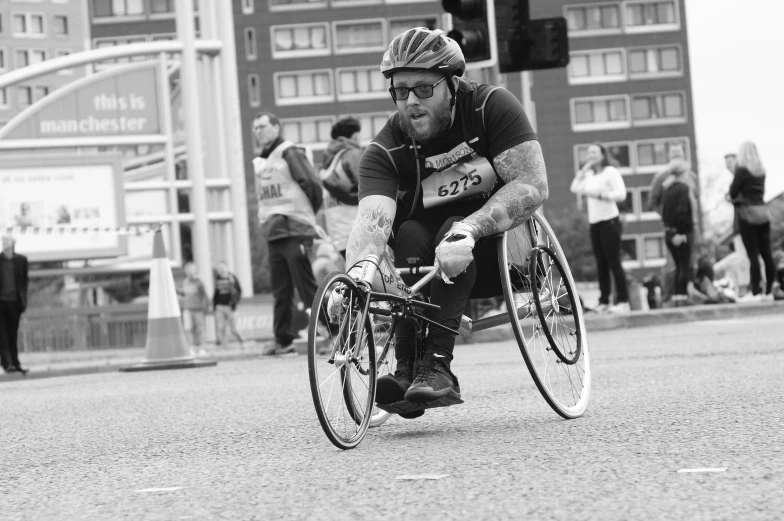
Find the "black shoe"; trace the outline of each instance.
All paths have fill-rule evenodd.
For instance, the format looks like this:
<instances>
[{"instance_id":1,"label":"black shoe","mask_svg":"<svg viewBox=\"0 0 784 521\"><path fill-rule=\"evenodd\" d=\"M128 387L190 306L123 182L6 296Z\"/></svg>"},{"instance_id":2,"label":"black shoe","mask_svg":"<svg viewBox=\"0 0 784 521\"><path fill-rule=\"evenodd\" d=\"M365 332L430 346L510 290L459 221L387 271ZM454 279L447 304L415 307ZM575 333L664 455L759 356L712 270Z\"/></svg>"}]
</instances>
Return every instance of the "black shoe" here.
<instances>
[{"instance_id":1,"label":"black shoe","mask_svg":"<svg viewBox=\"0 0 784 521\"><path fill-rule=\"evenodd\" d=\"M446 362L447 358L441 356L428 354L419 366L416 377L405 394L406 401L416 403L426 403L435 401L448 395L454 398L460 399L460 391L457 378L451 371Z\"/></svg>"},{"instance_id":2,"label":"black shoe","mask_svg":"<svg viewBox=\"0 0 784 521\"><path fill-rule=\"evenodd\" d=\"M26 376L28 372L28 370L23 368L20 366L15 366L14 371L17 372L21 373L24 376Z\"/></svg>"},{"instance_id":3,"label":"black shoe","mask_svg":"<svg viewBox=\"0 0 784 521\"><path fill-rule=\"evenodd\" d=\"M376 403L381 404L392 404L403 400L406 392L412 384L413 378L413 360L409 357L397 361L395 373L382 376L377 380Z\"/></svg>"}]
</instances>

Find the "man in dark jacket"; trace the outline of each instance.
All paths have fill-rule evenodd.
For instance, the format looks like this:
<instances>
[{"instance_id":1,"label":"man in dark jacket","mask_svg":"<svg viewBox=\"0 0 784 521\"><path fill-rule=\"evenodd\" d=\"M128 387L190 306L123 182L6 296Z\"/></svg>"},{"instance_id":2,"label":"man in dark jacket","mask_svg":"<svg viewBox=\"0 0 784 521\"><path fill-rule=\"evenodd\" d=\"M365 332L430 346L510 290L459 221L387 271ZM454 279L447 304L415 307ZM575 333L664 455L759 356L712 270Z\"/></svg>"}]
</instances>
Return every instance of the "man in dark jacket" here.
<instances>
[{"instance_id":1,"label":"man in dark jacket","mask_svg":"<svg viewBox=\"0 0 784 521\"><path fill-rule=\"evenodd\" d=\"M237 329L235 313L236 307L240 300L241 296L241 287L238 280L234 274L229 271L228 264L224 261L220 261L217 266L215 282L215 288L212 301L215 315L216 337L218 346L223 347L227 347L227 328L231 334L236 337L242 347L244 343L243 339Z\"/></svg>"},{"instance_id":2,"label":"man in dark jacket","mask_svg":"<svg viewBox=\"0 0 784 521\"><path fill-rule=\"evenodd\" d=\"M19 372L26 375L26 370L21 367L18 357L18 348L17 339L19 325L22 313L26 310L27 304L28 278L28 264L27 257L14 253L15 239L10 236L2 236L2 253L0 253L0 362L4 371L8 373Z\"/></svg>"},{"instance_id":3,"label":"man in dark jacket","mask_svg":"<svg viewBox=\"0 0 784 521\"><path fill-rule=\"evenodd\" d=\"M267 238L270 277L274 299L273 325L275 341L264 348L263 355L296 354L292 344L296 336L292 330L292 306L295 287L304 304L310 307L317 287L307 252L317 234L315 215L323 203L322 189L318 177L302 149L282 138L280 122L274 114L262 112L256 115L253 124L253 130L262 148L261 156L254 159L259 223Z\"/></svg>"}]
</instances>

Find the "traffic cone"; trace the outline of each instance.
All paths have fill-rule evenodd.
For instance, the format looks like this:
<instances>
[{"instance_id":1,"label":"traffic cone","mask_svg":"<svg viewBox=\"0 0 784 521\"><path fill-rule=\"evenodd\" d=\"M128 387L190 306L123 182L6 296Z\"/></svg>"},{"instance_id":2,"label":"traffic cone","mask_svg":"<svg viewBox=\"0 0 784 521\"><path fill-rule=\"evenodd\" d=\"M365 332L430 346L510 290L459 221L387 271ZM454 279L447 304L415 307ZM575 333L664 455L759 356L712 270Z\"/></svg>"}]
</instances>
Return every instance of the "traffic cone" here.
<instances>
[{"instance_id":1,"label":"traffic cone","mask_svg":"<svg viewBox=\"0 0 784 521\"><path fill-rule=\"evenodd\" d=\"M181 320L181 314L175 289L173 276L160 229L155 232L150 276L148 314L147 340L144 360L138 364L119 369L123 372L215 366L218 361L195 359L190 353Z\"/></svg>"}]
</instances>

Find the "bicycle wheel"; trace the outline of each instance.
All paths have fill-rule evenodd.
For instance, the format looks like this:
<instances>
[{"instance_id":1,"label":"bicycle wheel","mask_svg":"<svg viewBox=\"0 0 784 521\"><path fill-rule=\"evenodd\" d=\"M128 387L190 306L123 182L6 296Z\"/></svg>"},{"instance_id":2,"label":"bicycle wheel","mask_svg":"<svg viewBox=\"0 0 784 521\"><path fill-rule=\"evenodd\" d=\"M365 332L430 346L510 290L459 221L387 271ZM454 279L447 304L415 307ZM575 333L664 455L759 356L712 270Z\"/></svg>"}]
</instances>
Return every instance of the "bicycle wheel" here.
<instances>
[{"instance_id":1,"label":"bicycle wheel","mask_svg":"<svg viewBox=\"0 0 784 521\"><path fill-rule=\"evenodd\" d=\"M500 236L498 242L498 255L503 291L513 330L525 362L534 381L547 403L561 416L568 419L581 417L587 408L591 387L590 361L583 313L574 282L564 254L550 226L540 213L536 212L528 221ZM551 293L559 306L569 310L567 316L559 317L556 323L560 329L553 337L555 327L537 310L537 298L541 304L550 300ZM541 277L553 272L552 267L557 260L558 271L570 304L565 307L560 282ZM559 353L572 362L565 363ZM567 338L572 344L564 348ZM560 341L552 344L550 338Z\"/></svg>"},{"instance_id":2,"label":"bicycle wheel","mask_svg":"<svg viewBox=\"0 0 784 521\"><path fill-rule=\"evenodd\" d=\"M325 278L317 290L311 312L308 335L308 363L311 392L319 421L325 433L332 443L342 449L354 448L361 442L369 426L375 398L376 374L376 355L372 325L364 310L366 300L351 277L341 272L334 272ZM344 300L337 317L331 321L327 309L329 297L335 288L341 288Z\"/></svg>"}]
</instances>

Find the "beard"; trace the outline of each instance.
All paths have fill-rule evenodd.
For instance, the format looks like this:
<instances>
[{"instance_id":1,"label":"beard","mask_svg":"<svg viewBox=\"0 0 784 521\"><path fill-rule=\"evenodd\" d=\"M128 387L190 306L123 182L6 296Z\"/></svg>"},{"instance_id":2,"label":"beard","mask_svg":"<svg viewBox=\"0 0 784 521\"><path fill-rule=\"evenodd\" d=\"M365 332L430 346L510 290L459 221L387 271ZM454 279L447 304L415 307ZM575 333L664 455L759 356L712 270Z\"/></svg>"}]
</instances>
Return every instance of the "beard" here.
<instances>
[{"instance_id":1,"label":"beard","mask_svg":"<svg viewBox=\"0 0 784 521\"><path fill-rule=\"evenodd\" d=\"M421 143L425 144L430 142L444 134L450 127L452 123L452 110L449 103L449 98L446 98L439 106L432 110L418 109L411 109L413 112L426 113L429 119L428 125L424 127L416 126L409 113L409 109L405 112L400 112L400 128L407 136Z\"/></svg>"}]
</instances>

